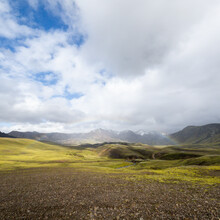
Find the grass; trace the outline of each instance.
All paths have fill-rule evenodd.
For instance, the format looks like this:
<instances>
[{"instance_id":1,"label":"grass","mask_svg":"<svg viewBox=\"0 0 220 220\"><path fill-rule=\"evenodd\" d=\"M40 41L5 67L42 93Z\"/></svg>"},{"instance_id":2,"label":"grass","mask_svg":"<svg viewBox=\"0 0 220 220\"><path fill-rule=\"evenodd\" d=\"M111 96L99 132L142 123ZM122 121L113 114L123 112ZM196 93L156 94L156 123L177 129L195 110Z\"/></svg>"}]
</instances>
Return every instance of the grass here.
<instances>
[{"instance_id":1,"label":"grass","mask_svg":"<svg viewBox=\"0 0 220 220\"><path fill-rule=\"evenodd\" d=\"M220 184L220 178L217 176L212 176L209 174L213 171L220 171L220 166L181 166L177 167L172 167L160 169L154 169L150 168L146 169L141 169L143 172L143 170L147 170L147 174L143 173L142 175L133 175L132 177L128 177L132 180L153 180L161 182L179 183L185 181L185 182L189 182L194 184L198 184L213 185ZM132 168L135 169L137 168Z\"/></svg>"},{"instance_id":2,"label":"grass","mask_svg":"<svg viewBox=\"0 0 220 220\"><path fill-rule=\"evenodd\" d=\"M220 179L218 175L220 171L220 154L219 145L213 145L209 147L202 145L169 146L164 147L160 146L153 147L148 145L134 144L123 145L117 144L106 144L96 147L92 147L80 149L79 147L67 147L25 139L0 138L0 171L8 171L18 169L22 169L40 167L72 167L81 170L87 170L95 172L129 174L129 180L153 180L163 182L178 182L185 181L193 183L206 184L211 185L216 184L220 184ZM127 158L141 158L145 161L134 164Z\"/></svg>"},{"instance_id":3,"label":"grass","mask_svg":"<svg viewBox=\"0 0 220 220\"><path fill-rule=\"evenodd\" d=\"M49 166L49 167L54 166L64 166L72 163L76 163L78 161L90 161L97 160L99 157L97 153L92 150L83 150L85 151L71 149L60 146L48 144L32 140L24 139L20 139L0 138L0 170L9 170L19 168L25 168Z\"/></svg>"}]
</instances>

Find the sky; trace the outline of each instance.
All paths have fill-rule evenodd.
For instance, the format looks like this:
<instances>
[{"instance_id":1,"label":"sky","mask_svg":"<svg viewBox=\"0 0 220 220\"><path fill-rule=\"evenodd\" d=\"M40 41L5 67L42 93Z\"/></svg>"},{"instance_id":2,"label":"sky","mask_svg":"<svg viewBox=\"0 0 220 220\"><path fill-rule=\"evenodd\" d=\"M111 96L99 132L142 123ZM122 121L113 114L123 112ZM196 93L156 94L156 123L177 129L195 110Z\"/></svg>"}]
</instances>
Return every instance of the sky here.
<instances>
[{"instance_id":1,"label":"sky","mask_svg":"<svg viewBox=\"0 0 220 220\"><path fill-rule=\"evenodd\" d=\"M0 131L8 132L12 130L48 132L85 132L99 128L117 130L137 130L156 131L170 133L191 125L201 125L211 123L220 123L220 0L172 0L168 1L160 0L24 0L0 0Z\"/></svg>"}]
</instances>

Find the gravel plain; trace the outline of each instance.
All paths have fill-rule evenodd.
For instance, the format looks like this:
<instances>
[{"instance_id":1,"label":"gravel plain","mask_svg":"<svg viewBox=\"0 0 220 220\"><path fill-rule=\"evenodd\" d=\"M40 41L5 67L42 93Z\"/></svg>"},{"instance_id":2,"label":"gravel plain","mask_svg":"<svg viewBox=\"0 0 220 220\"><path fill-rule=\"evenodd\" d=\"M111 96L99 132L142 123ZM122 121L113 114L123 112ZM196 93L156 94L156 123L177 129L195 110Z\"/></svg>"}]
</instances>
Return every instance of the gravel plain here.
<instances>
[{"instance_id":1,"label":"gravel plain","mask_svg":"<svg viewBox=\"0 0 220 220\"><path fill-rule=\"evenodd\" d=\"M220 219L220 186L209 186L194 185L187 183L161 183L154 181L134 181L126 180L126 177L133 174L109 174L84 171L78 171L72 168L37 168L33 169L22 170L0 173L0 219L8 220L19 219L82 219L136 219L140 220L157 219L196 219L200 220L205 219Z\"/></svg>"}]
</instances>

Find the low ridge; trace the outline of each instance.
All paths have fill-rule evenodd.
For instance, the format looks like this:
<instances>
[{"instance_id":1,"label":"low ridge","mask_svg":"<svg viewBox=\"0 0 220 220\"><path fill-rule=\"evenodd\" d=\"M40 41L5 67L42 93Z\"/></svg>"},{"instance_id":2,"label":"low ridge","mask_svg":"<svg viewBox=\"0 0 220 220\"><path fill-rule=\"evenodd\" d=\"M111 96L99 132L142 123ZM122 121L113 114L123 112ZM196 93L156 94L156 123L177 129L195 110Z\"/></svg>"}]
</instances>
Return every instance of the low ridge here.
<instances>
[{"instance_id":1,"label":"low ridge","mask_svg":"<svg viewBox=\"0 0 220 220\"><path fill-rule=\"evenodd\" d=\"M0 132L0 137L12 138L16 138L14 136L6 134L7 133Z\"/></svg>"}]
</instances>

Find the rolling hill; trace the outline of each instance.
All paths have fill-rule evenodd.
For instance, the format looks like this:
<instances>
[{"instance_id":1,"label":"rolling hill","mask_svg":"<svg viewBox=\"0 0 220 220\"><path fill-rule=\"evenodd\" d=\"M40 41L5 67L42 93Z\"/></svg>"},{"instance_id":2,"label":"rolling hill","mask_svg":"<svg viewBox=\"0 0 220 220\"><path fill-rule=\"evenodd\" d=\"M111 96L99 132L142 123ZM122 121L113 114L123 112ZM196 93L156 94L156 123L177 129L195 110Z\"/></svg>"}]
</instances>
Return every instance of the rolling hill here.
<instances>
[{"instance_id":1,"label":"rolling hill","mask_svg":"<svg viewBox=\"0 0 220 220\"><path fill-rule=\"evenodd\" d=\"M220 150L219 145L213 145L208 147L205 145L193 145L173 146L161 147L151 146L144 144L137 144L117 142L111 143L90 144L72 147L67 147L39 142L35 140L18 138L0 138L0 171L8 168L31 167L40 167L44 166L48 167L55 166L72 166L76 165L81 167L83 163L92 165L95 162L107 162L111 161L115 164L120 159L120 163L125 160L128 162L130 161L137 162L143 161L147 162L154 161L156 166L163 161L175 161L175 165L178 166L182 164L187 165L203 165L220 164ZM167 162L169 166L171 164Z\"/></svg>"}]
</instances>

